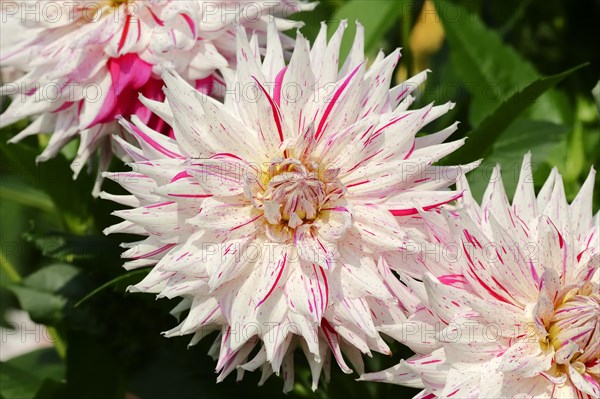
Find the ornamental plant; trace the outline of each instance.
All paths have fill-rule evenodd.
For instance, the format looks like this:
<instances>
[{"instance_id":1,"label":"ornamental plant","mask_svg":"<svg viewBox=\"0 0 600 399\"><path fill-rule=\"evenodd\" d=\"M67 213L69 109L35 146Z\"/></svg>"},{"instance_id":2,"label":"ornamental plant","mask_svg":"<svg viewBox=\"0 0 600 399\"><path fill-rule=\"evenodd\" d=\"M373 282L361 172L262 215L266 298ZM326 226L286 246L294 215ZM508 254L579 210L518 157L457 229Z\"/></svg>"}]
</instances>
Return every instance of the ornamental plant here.
<instances>
[{"instance_id":1,"label":"ornamental plant","mask_svg":"<svg viewBox=\"0 0 600 399\"><path fill-rule=\"evenodd\" d=\"M598 59L591 32L600 12L596 4L484 2L349 0L331 2L226 0L26 1L4 0L0 3L0 154L0 399L134 399L251 397L332 398L594 398L600 395L599 347L598 196L594 196L600 150Z\"/></svg>"},{"instance_id":2,"label":"ornamental plant","mask_svg":"<svg viewBox=\"0 0 600 399\"><path fill-rule=\"evenodd\" d=\"M463 140L441 144L456 126L419 140L414 137L420 129L449 110L452 104L409 110L410 94L425 77L425 73L390 89L390 83L400 52L380 57L367 69L363 53L364 33L360 25L347 63L338 67L339 47L346 24L344 20L327 44L327 25L323 25L313 47L299 34L288 66L284 61L281 42L272 24L263 61L242 30L237 32L238 69L226 86L231 96L221 103L192 88L170 70L164 72L166 103L149 105L149 109L162 117L174 128L174 140L162 135L136 118L121 123L138 141L138 147L119 141L134 162L130 164L134 171L106 174L132 194L123 196L100 195L134 208L114 212L125 221L108 228L105 233L138 233L148 238L126 245L127 270L152 265L152 271L129 291L158 293L160 297L183 298L174 312L183 314L180 325L166 333L167 337L194 333L193 344L212 330L218 330L217 340L219 381L238 368L238 376L261 367L263 379L282 370L285 380L284 392L293 389L295 348L304 350L313 376L312 390L316 390L320 375L331 356L344 372L352 373L343 356L350 358L358 370L363 371L361 355L373 352L391 353L377 331L378 325L397 322L402 315L399 298L394 297L378 263L378 253L404 250L410 237L396 218L416 213L418 208L433 209L458 198L461 194L446 189L456 178L477 165L438 167L431 165L463 144ZM236 97L236 87L254 87L257 98ZM292 85L299 89L293 97L284 91ZM333 83L336 89L328 94L327 86Z\"/></svg>"}]
</instances>

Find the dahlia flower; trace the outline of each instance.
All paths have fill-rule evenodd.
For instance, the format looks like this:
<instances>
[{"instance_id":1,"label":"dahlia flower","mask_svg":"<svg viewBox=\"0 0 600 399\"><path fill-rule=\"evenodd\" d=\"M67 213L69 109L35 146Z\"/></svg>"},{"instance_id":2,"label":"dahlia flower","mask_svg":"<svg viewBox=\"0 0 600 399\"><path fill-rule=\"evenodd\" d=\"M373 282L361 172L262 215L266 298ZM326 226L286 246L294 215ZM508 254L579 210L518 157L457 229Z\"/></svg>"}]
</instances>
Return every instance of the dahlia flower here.
<instances>
[{"instance_id":1,"label":"dahlia flower","mask_svg":"<svg viewBox=\"0 0 600 399\"><path fill-rule=\"evenodd\" d=\"M466 191L460 209L422 213L431 241L439 244L419 254L418 259L403 277L405 284L405 305L410 315L406 321L395 325L383 326L381 330L410 346L418 354L388 370L363 376L363 380L382 381L424 388L418 398L449 397L472 398L597 398L600 394L600 367L599 216L592 216L592 199L595 173L593 169L574 201L568 206L560 175L554 169L536 198L532 182L532 171L529 153L523 163L517 189L512 204L507 200L498 168L494 173L480 207L470 196L466 182L461 183ZM419 281L413 279L418 262L427 272ZM403 268L409 262L395 265Z\"/></svg>"},{"instance_id":2,"label":"dahlia flower","mask_svg":"<svg viewBox=\"0 0 600 399\"><path fill-rule=\"evenodd\" d=\"M278 28L287 29L300 24L276 17L311 8L313 4L278 1L247 1L107 0L97 1L85 0L65 1L44 0L32 2L2 2L3 16L13 27L15 20L23 24L17 29L20 37L25 39L2 51L0 66L22 69L26 75L2 87L1 93L14 96L12 104L2 115L1 127L27 117L34 117L33 123L10 141L17 142L31 134L51 133L48 145L37 161L44 161L56 155L64 145L76 137L80 139L79 149L72 166L76 176L94 153L100 148L99 168L105 171L112 156L110 136L119 132L116 115L136 115L153 129L168 135L170 130L160 119L153 116L138 99L138 93L157 101L164 101L159 68L166 65L172 67L189 83L209 94L222 84L222 78L215 71L233 64L235 59L234 24L241 24L248 29L258 32L263 42L268 22L275 17Z\"/></svg>"},{"instance_id":3,"label":"dahlia flower","mask_svg":"<svg viewBox=\"0 0 600 399\"><path fill-rule=\"evenodd\" d=\"M456 124L436 134L415 138L421 128L447 111L452 104L407 111L414 89L426 78L426 72L390 89L399 50L386 57L380 54L369 69L363 55L363 28L358 24L354 45L344 65L338 65L340 44L346 24L345 20L327 44L325 24L312 47L299 33L289 65L284 62L280 38L271 24L264 59L260 55L255 36L249 42L243 30L237 34L238 73L228 77L225 103L221 103L198 91L170 70L163 73L167 103L144 101L150 109L173 127L176 141L151 129L136 116L122 124L139 142L138 147L116 138L135 162L131 164L134 172L106 174L131 193L120 197L102 192L101 196L135 208L114 212L125 221L107 229L105 233L132 233L148 236L142 241L128 244L126 269L152 265L149 275L130 290L184 298L173 312L186 318L166 336L193 334L192 344L213 330L219 331L214 349L220 381L236 368L240 378L244 371L262 368L263 379L283 369L286 391L292 388L294 348L303 349L313 374L313 390L317 387L321 371L329 367L331 354L344 372L352 373L343 356L362 372L362 354L391 352L376 330L378 325L394 323L404 316L390 286L396 283L389 269L377 260L381 251L401 251L409 241L395 216L413 215L420 208L433 208L456 199L460 194L446 189L462 174L476 165L439 168L431 164L463 145L463 140L441 144L456 128Z\"/></svg>"},{"instance_id":4,"label":"dahlia flower","mask_svg":"<svg viewBox=\"0 0 600 399\"><path fill-rule=\"evenodd\" d=\"M26 30L22 25L18 16L22 4L14 2L9 3L5 0L0 0L0 32L4 32L0 34L0 51L2 52L20 42L28 39L31 32ZM0 68L0 83L10 82L15 80L22 76L23 72L17 68L8 66ZM5 100L0 97L0 103Z\"/></svg>"}]
</instances>

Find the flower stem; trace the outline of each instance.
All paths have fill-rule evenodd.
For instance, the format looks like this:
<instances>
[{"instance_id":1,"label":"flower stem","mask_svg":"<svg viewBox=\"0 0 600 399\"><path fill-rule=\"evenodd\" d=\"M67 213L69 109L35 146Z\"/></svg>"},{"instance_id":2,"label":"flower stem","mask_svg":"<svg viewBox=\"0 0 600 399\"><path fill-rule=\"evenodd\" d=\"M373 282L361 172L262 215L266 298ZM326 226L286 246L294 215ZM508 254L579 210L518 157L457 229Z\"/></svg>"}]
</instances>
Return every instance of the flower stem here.
<instances>
[{"instance_id":1,"label":"flower stem","mask_svg":"<svg viewBox=\"0 0 600 399\"><path fill-rule=\"evenodd\" d=\"M53 345L57 353L63 361L66 357L66 346L60 335L55 327L50 326L46 326L49 334L52 339Z\"/></svg>"},{"instance_id":2,"label":"flower stem","mask_svg":"<svg viewBox=\"0 0 600 399\"><path fill-rule=\"evenodd\" d=\"M22 278L18 272L12 264L5 255L3 251L0 250L0 267L7 275L11 282L17 284L21 282Z\"/></svg>"}]
</instances>

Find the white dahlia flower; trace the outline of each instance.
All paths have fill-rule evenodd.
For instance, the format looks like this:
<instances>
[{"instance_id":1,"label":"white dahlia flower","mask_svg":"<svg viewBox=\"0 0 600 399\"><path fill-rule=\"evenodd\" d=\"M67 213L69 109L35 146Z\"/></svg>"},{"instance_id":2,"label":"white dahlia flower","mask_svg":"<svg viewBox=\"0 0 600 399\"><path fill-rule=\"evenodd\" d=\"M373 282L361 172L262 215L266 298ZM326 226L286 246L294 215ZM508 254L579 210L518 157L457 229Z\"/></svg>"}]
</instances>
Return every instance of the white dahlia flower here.
<instances>
[{"instance_id":1,"label":"white dahlia flower","mask_svg":"<svg viewBox=\"0 0 600 399\"><path fill-rule=\"evenodd\" d=\"M304 351L313 374L313 390L317 387L322 368L328 369L331 353L344 372L352 372L343 356L362 372L362 354L390 352L377 330L378 325L395 323L403 318L402 309L389 287L396 282L386 265L377 262L379 252L402 250L408 241L395 216L414 215L419 207L430 209L455 200L460 194L445 189L475 165L440 168L431 164L463 145L463 140L441 144L455 129L455 125L436 134L414 138L424 126L447 111L451 104L408 111L412 91L426 78L426 72L390 89L399 52L378 56L369 69L363 55L363 29L359 25L354 45L344 66L338 65L340 44L346 24L345 20L327 44L325 24L312 47L299 33L290 63L286 67L280 39L274 27L269 29L266 54L262 60L255 37L248 41L243 31L238 32L238 70L228 83L225 104L205 95L168 70L163 76L167 103L143 100L149 108L173 127L176 141L151 129L135 116L123 124L139 143L138 148L118 138L133 160L134 173L106 174L131 192L130 196L100 195L135 208L114 212L126 221L107 229L106 233L126 232L148 236L145 240L128 245L126 269L154 265L151 273L131 290L185 298L174 312L187 317L166 336L194 334L193 343L215 329L219 332L215 348L220 381L237 368L239 374L262 367L263 379L283 369L286 391L293 387L293 354L297 346Z\"/></svg>"},{"instance_id":2,"label":"white dahlia flower","mask_svg":"<svg viewBox=\"0 0 600 399\"><path fill-rule=\"evenodd\" d=\"M164 134L171 133L169 128L138 101L138 93L157 101L164 101L159 68L167 65L176 70L188 83L209 94L222 84L222 78L214 71L234 65L235 55L234 25L239 24L258 33L263 43L268 23L274 18L279 29L289 29L300 24L277 17L314 6L301 2L274 1L130 0L37 0L33 1L2 1L2 17L11 23L3 26L3 36L14 36L16 31L21 39L15 45L2 49L0 65L27 72L23 77L2 86L1 93L13 96L13 102L2 115L1 127L27 117L34 117L34 122L10 141L17 142L25 137L40 133L51 134L48 145L37 161L43 161L53 157L67 143L78 136L81 141L72 167L76 175L100 147L99 168L105 171L112 154L109 136L119 132L115 117L136 115L147 125ZM286 45L294 44L289 40Z\"/></svg>"},{"instance_id":3,"label":"white dahlia flower","mask_svg":"<svg viewBox=\"0 0 600 399\"><path fill-rule=\"evenodd\" d=\"M418 281L407 275L415 275L416 267L411 267L403 280L413 293L404 298L410 316L406 322L382 327L381 330L410 346L418 354L388 370L363 376L364 380L383 381L424 388L418 398L598 398L600 394L600 333L599 216L592 216L592 199L595 173L593 169L573 202L568 206L560 175L554 170L536 198L532 181L532 172L529 153L523 163L516 193L512 204L508 202L498 168L494 173L480 207L470 196L466 185L461 208L445 212L423 212L433 246L420 253L413 265L419 264L428 273ZM408 264L397 262L398 269L402 269Z\"/></svg>"},{"instance_id":4,"label":"white dahlia flower","mask_svg":"<svg viewBox=\"0 0 600 399\"><path fill-rule=\"evenodd\" d=\"M19 15L21 11L22 2L17 2L5 0L0 0L0 57L5 50L21 42L29 39L32 33L32 29L26 29L21 22ZM9 66L3 66L0 70L0 84L13 81L23 75L24 71L17 67ZM0 105L6 98L0 97Z\"/></svg>"}]
</instances>

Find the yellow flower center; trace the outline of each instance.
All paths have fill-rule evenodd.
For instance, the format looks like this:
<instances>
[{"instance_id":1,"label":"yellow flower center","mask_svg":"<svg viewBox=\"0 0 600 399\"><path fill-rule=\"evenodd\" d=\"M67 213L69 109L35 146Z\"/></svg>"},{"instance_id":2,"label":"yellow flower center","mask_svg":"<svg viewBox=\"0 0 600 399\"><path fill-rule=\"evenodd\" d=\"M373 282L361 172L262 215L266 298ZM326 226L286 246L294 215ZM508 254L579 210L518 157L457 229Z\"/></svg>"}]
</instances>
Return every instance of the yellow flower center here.
<instances>
[{"instance_id":1,"label":"yellow flower center","mask_svg":"<svg viewBox=\"0 0 600 399\"><path fill-rule=\"evenodd\" d=\"M599 355L600 344L598 340L600 337L600 305L598 295L582 295L571 291L565 298L556 308L548 330L549 337L549 341L553 346L557 350L569 342L575 343L583 353L579 360L585 361Z\"/></svg>"},{"instance_id":2,"label":"yellow flower center","mask_svg":"<svg viewBox=\"0 0 600 399\"><path fill-rule=\"evenodd\" d=\"M113 8L117 8L122 5L125 4L127 4L129 0L108 0L109 6Z\"/></svg>"},{"instance_id":3,"label":"yellow flower center","mask_svg":"<svg viewBox=\"0 0 600 399\"><path fill-rule=\"evenodd\" d=\"M555 354L555 361L549 374L557 378L565 379L568 374L567 368L570 367L580 374L586 373L592 378L598 380L597 372L591 368L597 368L598 360L600 356L600 295L594 287L589 285L582 288L575 288L567 293L559 304L555 306L554 313L547 328L548 337L541 344L553 346Z\"/></svg>"},{"instance_id":4,"label":"yellow flower center","mask_svg":"<svg viewBox=\"0 0 600 399\"><path fill-rule=\"evenodd\" d=\"M317 162L309 161L303 162L294 158L279 158L271 161L268 168L264 171L258 180L247 189L247 194L257 208L262 209L268 224L269 235L279 237L278 241L286 241L292 237L295 229L303 225L312 223L317 219L322 208L330 201L340 198L345 192L345 188L338 179L339 170L321 168Z\"/></svg>"}]
</instances>

